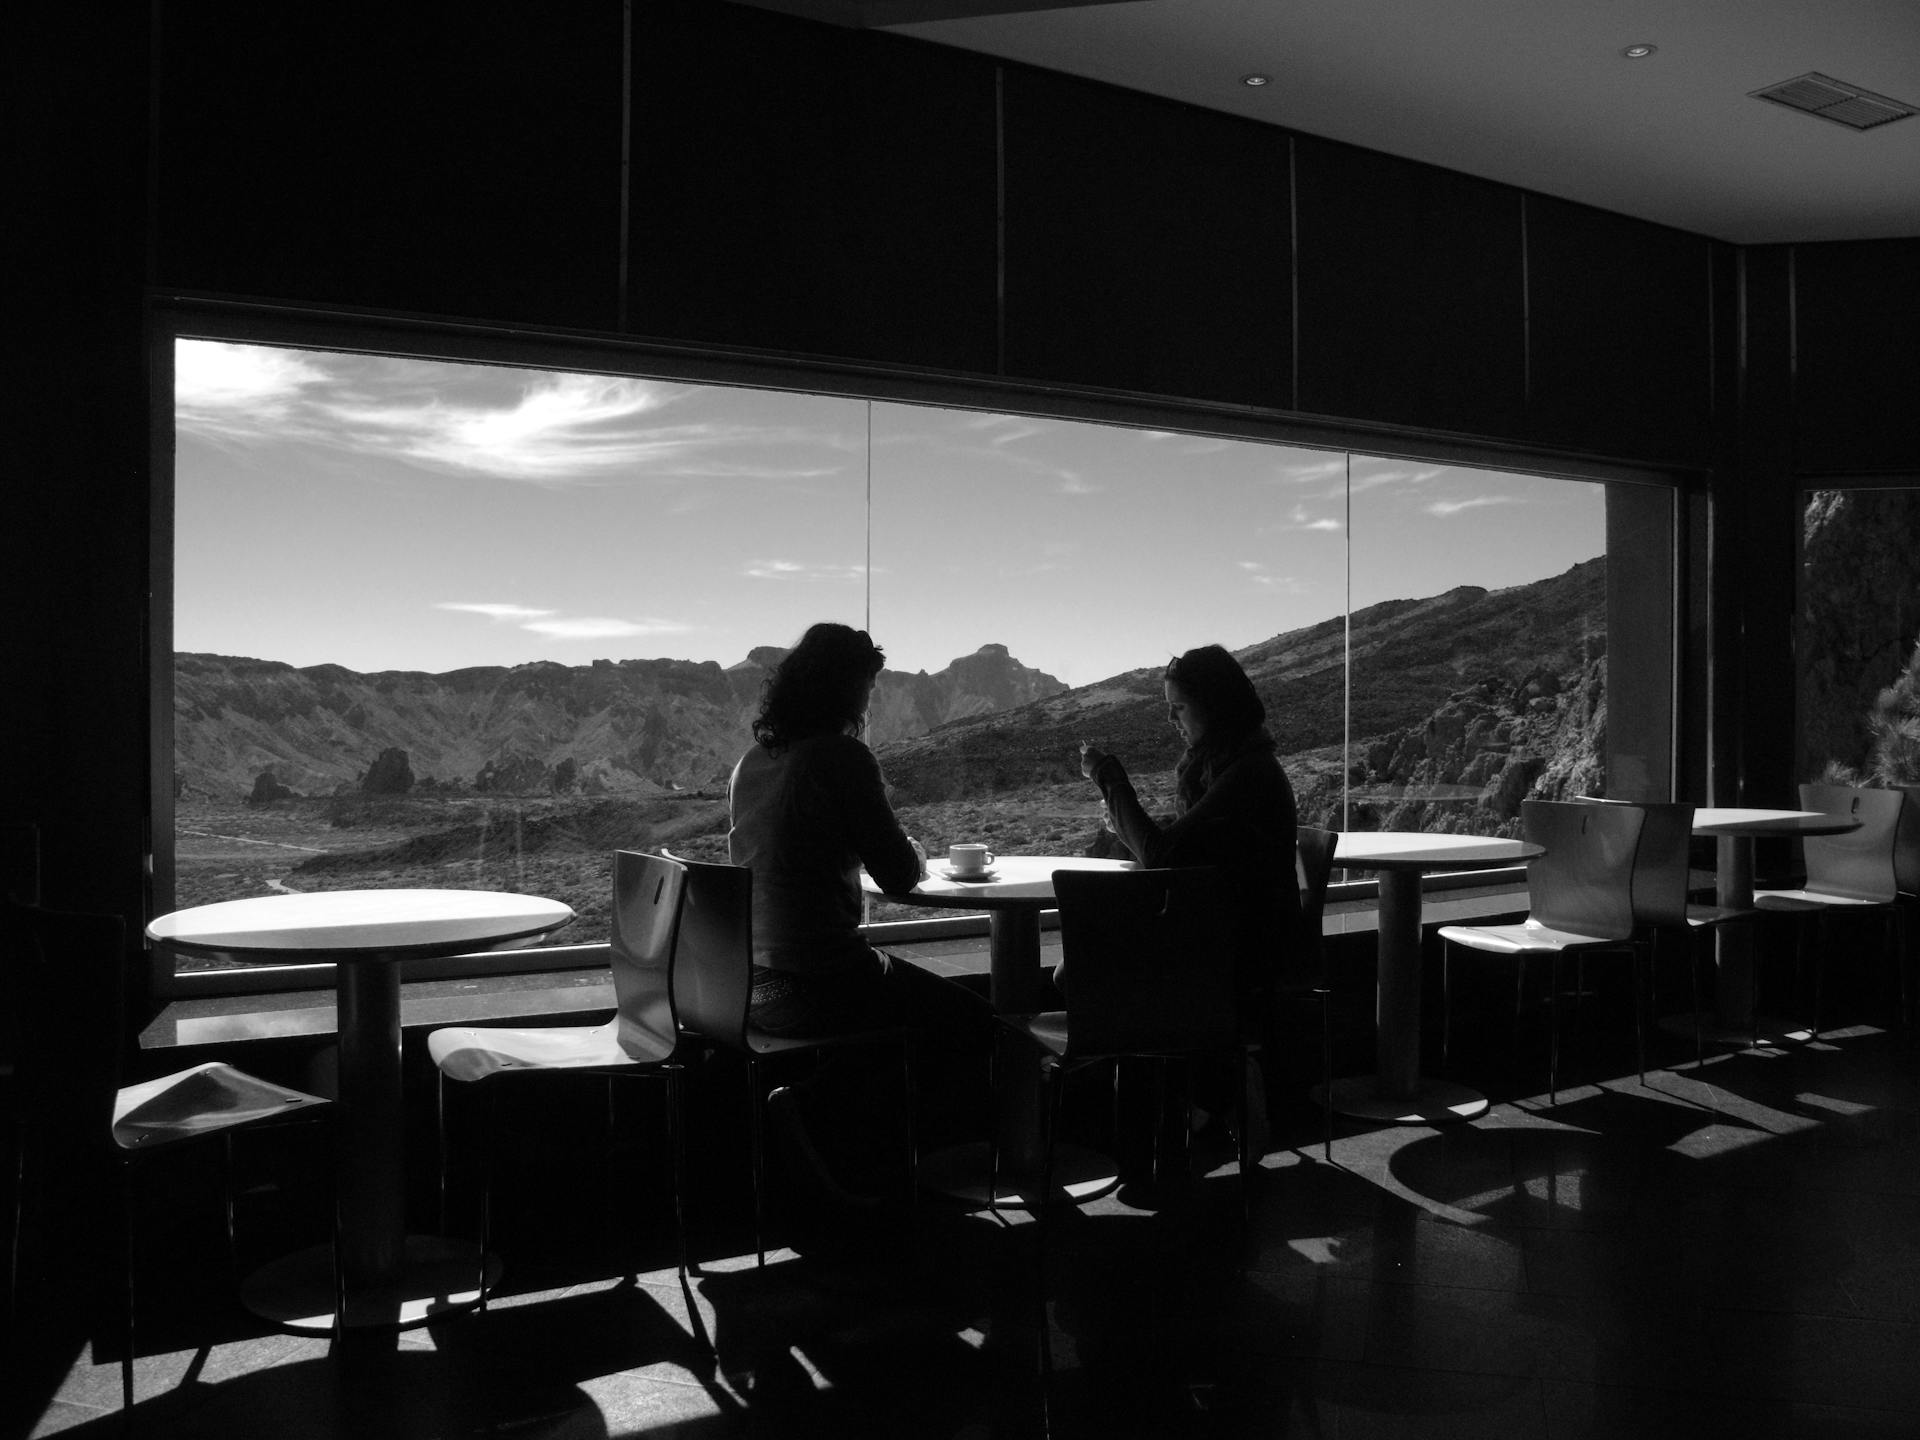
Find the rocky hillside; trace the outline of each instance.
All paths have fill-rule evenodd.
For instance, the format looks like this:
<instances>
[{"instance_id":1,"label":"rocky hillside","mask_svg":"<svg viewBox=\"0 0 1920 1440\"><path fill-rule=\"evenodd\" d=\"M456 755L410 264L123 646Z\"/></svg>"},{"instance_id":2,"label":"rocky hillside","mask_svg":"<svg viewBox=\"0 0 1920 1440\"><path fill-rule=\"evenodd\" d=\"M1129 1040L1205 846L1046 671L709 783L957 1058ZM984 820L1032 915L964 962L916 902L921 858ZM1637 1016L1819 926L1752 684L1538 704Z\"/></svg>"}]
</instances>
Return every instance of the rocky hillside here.
<instances>
[{"instance_id":1,"label":"rocky hillside","mask_svg":"<svg viewBox=\"0 0 1920 1440\"><path fill-rule=\"evenodd\" d=\"M1470 788L1509 818L1526 795L1574 793L1599 783L1605 712L1605 559L1596 557L1550 579L1497 591L1465 586L1428 599L1384 602L1353 614L1353 786L1386 796L1412 785ZM1178 757L1180 742L1166 722L1159 665L995 713L961 720L884 748L880 756L902 802L922 804L1073 779L1079 738L1091 738L1143 774L1168 769ZM1277 636L1237 653L1268 706L1271 729L1301 793L1303 817L1313 818L1342 781L1340 740L1347 687L1341 663L1346 627L1337 619Z\"/></svg>"},{"instance_id":2,"label":"rocky hillside","mask_svg":"<svg viewBox=\"0 0 1920 1440\"><path fill-rule=\"evenodd\" d=\"M635 796L701 787L723 779L745 745L767 671L785 651L763 646L732 667L674 659L601 661L579 668L549 662L431 674L416 672L357 673L338 666L297 667L270 661L197 654L175 656L176 791L188 795L269 798L360 790L472 791L521 794L562 791ZM873 699L871 738L877 745L1060 692L1062 683L1013 659L1004 645L990 644L932 674L883 671Z\"/></svg>"}]
</instances>

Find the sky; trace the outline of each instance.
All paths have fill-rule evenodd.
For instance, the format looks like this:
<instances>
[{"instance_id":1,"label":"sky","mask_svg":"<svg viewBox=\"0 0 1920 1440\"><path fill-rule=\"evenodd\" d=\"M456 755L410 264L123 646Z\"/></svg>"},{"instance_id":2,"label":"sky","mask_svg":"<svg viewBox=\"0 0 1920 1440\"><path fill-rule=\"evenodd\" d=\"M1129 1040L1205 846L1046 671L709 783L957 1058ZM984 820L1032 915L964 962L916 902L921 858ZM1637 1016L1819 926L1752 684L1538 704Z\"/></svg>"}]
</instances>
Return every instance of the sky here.
<instances>
[{"instance_id":1,"label":"sky","mask_svg":"<svg viewBox=\"0 0 1920 1440\"><path fill-rule=\"evenodd\" d=\"M1604 486L1158 431L674 381L183 340L176 342L175 648L369 672L665 657L737 663L756 645L789 645L816 619L869 627L896 670L936 670L990 642L1071 685L1087 684L1211 641L1238 648L1370 603L1437 594L1463 583L1498 588L1544 578L1604 552Z\"/></svg>"}]
</instances>

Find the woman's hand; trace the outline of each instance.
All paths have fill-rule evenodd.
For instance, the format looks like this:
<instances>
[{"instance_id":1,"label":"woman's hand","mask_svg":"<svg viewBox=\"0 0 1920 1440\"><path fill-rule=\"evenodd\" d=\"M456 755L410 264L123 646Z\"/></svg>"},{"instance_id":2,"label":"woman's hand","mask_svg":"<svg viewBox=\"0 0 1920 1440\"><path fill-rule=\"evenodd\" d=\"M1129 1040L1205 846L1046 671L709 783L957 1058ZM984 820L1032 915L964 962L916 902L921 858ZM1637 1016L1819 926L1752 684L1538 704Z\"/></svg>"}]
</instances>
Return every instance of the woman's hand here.
<instances>
[{"instance_id":1,"label":"woman's hand","mask_svg":"<svg viewBox=\"0 0 1920 1440\"><path fill-rule=\"evenodd\" d=\"M913 837L909 837L910 843L919 861L921 878L927 878L929 873L927 852L919 840Z\"/></svg>"},{"instance_id":2,"label":"woman's hand","mask_svg":"<svg viewBox=\"0 0 1920 1440\"><path fill-rule=\"evenodd\" d=\"M1106 753L1095 746L1089 741L1083 740L1080 745L1080 768L1083 777L1092 778L1097 767L1108 757Z\"/></svg>"}]
</instances>

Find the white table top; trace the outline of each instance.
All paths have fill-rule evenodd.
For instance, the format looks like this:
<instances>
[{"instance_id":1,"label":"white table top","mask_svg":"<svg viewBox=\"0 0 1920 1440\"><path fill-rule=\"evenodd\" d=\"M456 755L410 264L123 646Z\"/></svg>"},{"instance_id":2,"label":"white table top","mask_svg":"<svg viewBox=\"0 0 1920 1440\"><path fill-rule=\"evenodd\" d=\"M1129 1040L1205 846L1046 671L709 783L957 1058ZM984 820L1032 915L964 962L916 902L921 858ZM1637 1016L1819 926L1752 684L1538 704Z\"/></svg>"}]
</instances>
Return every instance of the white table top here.
<instances>
[{"instance_id":1,"label":"white table top","mask_svg":"<svg viewBox=\"0 0 1920 1440\"><path fill-rule=\"evenodd\" d=\"M1454 834L1395 831L1340 832L1336 844L1334 866L1355 869L1481 869L1515 864L1544 854L1542 846L1519 840Z\"/></svg>"},{"instance_id":2,"label":"white table top","mask_svg":"<svg viewBox=\"0 0 1920 1440\"><path fill-rule=\"evenodd\" d=\"M1860 822L1856 817L1801 810L1725 807L1699 807L1695 809L1692 827L1693 833L1703 835L1814 835L1843 833L1860 828Z\"/></svg>"},{"instance_id":3,"label":"white table top","mask_svg":"<svg viewBox=\"0 0 1920 1440\"><path fill-rule=\"evenodd\" d=\"M464 947L480 949L547 934L575 918L572 908L558 901L501 892L462 890L383 889L328 891L253 897L190 908L158 917L145 930L153 941L182 947L236 952L417 953L428 950L456 954Z\"/></svg>"},{"instance_id":4,"label":"white table top","mask_svg":"<svg viewBox=\"0 0 1920 1440\"><path fill-rule=\"evenodd\" d=\"M930 862L928 875L909 896L886 895L863 870L860 884L868 894L905 903L939 907L989 909L1050 904L1054 900L1052 872L1064 869L1107 871L1125 871L1139 868L1135 862L1101 859L1079 856L1045 856L999 855L988 873L995 878L985 881L956 881L946 878L946 863L937 859Z\"/></svg>"}]
</instances>

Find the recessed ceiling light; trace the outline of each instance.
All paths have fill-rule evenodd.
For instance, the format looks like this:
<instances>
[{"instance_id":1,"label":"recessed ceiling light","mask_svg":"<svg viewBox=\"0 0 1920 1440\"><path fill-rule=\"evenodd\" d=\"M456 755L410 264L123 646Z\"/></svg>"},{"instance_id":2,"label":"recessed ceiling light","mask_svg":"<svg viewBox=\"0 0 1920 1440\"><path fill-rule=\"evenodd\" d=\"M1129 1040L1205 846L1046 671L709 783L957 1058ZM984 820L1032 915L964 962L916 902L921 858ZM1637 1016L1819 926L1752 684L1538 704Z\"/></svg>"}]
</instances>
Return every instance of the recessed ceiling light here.
<instances>
[{"instance_id":1,"label":"recessed ceiling light","mask_svg":"<svg viewBox=\"0 0 1920 1440\"><path fill-rule=\"evenodd\" d=\"M1620 53L1627 58L1645 58L1656 53L1657 47L1651 44L1640 43L1624 47Z\"/></svg>"},{"instance_id":2,"label":"recessed ceiling light","mask_svg":"<svg viewBox=\"0 0 1920 1440\"><path fill-rule=\"evenodd\" d=\"M1256 88L1268 85L1271 81L1271 77L1265 74L1251 73L1242 76L1240 81L1243 85Z\"/></svg>"}]
</instances>

